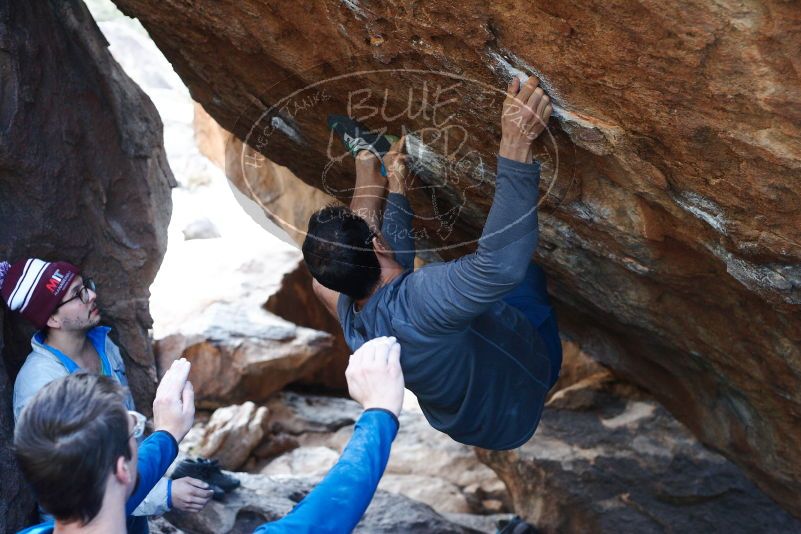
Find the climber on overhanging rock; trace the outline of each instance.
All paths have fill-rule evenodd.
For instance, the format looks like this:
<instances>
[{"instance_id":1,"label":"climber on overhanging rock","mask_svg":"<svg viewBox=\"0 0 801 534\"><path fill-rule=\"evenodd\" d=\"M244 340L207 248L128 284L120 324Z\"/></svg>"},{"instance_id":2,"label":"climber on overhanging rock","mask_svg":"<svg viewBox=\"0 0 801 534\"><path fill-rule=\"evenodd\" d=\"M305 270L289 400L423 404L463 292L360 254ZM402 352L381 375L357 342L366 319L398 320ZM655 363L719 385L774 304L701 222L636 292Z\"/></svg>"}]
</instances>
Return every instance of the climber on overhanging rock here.
<instances>
[{"instance_id":1,"label":"climber on overhanging rock","mask_svg":"<svg viewBox=\"0 0 801 534\"><path fill-rule=\"evenodd\" d=\"M122 385L127 386L125 369L119 348L109 337L110 328L99 325L101 317L96 301L96 286L90 278L83 278L78 267L66 262L49 262L32 258L14 263L0 262L0 295L10 310L19 314L33 324L38 330L31 339L32 348L15 380L13 396L13 414L16 422L25 405L39 390L52 381L79 371L87 371L111 377ZM212 493L202 481L187 477L174 481L163 478L135 510L129 524L129 532L147 532L147 515L160 515L173 508L189 512L199 512L209 499ZM126 386L126 405L130 411L134 409L133 398Z\"/></svg>"},{"instance_id":2,"label":"climber on overhanging rock","mask_svg":"<svg viewBox=\"0 0 801 534\"><path fill-rule=\"evenodd\" d=\"M532 143L544 130L553 107L533 76L523 85L516 78L508 88L501 116L502 135L498 160L495 198L476 252L453 261L430 264L414 272L414 247L411 228L413 214L405 193L408 172L401 142L395 144L385 153L376 148L378 138L356 123L350 123L345 145L356 155L356 186L350 207L327 207L312 215L303 248L304 259L314 278L314 292L341 323L347 343L353 351L374 336L395 336L403 348L402 365L407 387L417 395L422 410L432 426L460 442L490 449L508 449L522 445L532 436L538 424L547 393L557 380L562 361L561 346L554 312L549 303L544 272L530 261L538 242L537 206L540 165L532 160ZM389 191L381 222L383 195L388 185ZM382 164L388 176L382 177Z\"/></svg>"}]
</instances>

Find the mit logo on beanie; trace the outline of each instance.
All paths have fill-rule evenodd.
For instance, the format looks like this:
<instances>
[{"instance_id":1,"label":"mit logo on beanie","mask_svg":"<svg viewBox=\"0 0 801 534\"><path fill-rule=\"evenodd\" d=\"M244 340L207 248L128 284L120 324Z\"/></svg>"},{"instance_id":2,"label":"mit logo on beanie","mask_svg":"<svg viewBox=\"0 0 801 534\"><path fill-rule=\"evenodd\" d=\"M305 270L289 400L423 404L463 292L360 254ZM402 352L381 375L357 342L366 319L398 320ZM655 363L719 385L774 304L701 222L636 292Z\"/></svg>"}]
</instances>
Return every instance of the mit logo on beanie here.
<instances>
[{"instance_id":1,"label":"mit logo on beanie","mask_svg":"<svg viewBox=\"0 0 801 534\"><path fill-rule=\"evenodd\" d=\"M6 262L0 262L0 295L10 310L19 313L40 329L46 326L47 321L61 301L76 275L81 271L75 266L66 262L47 262L41 259L31 258L10 264Z\"/></svg>"}]
</instances>

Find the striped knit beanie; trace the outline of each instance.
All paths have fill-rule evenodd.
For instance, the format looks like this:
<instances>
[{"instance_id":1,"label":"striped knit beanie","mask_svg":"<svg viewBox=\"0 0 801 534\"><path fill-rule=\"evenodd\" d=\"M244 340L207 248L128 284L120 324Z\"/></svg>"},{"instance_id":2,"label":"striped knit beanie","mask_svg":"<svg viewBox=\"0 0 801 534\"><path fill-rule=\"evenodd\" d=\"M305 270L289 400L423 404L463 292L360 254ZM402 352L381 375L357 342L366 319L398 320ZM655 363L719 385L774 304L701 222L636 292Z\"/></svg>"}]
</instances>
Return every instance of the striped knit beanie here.
<instances>
[{"instance_id":1,"label":"striped knit beanie","mask_svg":"<svg viewBox=\"0 0 801 534\"><path fill-rule=\"evenodd\" d=\"M11 264L7 262L0 262L0 295L10 310L19 313L40 329L44 327L67 291L76 275L80 272L78 268L68 262L46 262L39 259L32 258Z\"/></svg>"}]
</instances>

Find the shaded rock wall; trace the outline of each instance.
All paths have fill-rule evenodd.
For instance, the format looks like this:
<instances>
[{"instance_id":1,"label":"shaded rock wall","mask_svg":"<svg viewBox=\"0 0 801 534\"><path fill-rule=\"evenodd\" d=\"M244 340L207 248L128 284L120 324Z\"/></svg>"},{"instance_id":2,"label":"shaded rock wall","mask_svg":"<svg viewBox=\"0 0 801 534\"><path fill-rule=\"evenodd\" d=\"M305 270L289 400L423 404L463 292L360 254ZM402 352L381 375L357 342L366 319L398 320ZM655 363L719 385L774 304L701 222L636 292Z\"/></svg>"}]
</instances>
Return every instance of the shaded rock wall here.
<instances>
[{"instance_id":1,"label":"shaded rock wall","mask_svg":"<svg viewBox=\"0 0 801 534\"><path fill-rule=\"evenodd\" d=\"M2 202L2 255L13 260L32 255L70 260L96 279L101 310L125 350L130 382L136 399L144 402L154 391L153 357L147 333L150 323L147 300L149 286L157 271L166 246L166 229L171 209L170 188L173 181L162 147L161 122L149 99L128 79L106 50L106 42L81 2L45 2L36 4L18 3L6 4L7 27L16 29L7 35L3 128L1 197ZM28 351L11 352L5 349L11 361L20 364ZM28 344L27 332L16 348ZM11 317L10 326L21 322Z\"/></svg>"},{"instance_id":2,"label":"shaded rock wall","mask_svg":"<svg viewBox=\"0 0 801 534\"><path fill-rule=\"evenodd\" d=\"M0 488L0 532L13 532L30 523L34 506L33 494L24 479L12 452L14 423L12 402L10 393L13 387L13 383L8 374L4 361L0 358L0 391L2 395L0 399L0 471L3 477L3 482ZM2 333L0 334L0 350L4 349ZM0 326L3 322L3 316L0 314Z\"/></svg>"},{"instance_id":3,"label":"shaded rock wall","mask_svg":"<svg viewBox=\"0 0 801 534\"><path fill-rule=\"evenodd\" d=\"M556 104L551 133L537 149L545 169L540 258L551 275L553 293L566 323L571 321L577 334L599 332L613 348L605 363L651 391L704 442L724 452L788 509L801 516L801 455L796 454L801 432L801 202L796 186L801 170L799 58L801 13L789 2L612 2L554 3L467 2L454 9L451 3L325 1L307 5L202 0L191 5L176 1L116 0L125 13L139 17L194 96L220 124L311 185L346 201L353 173L345 160L321 172L330 161L325 115L345 112L356 95L364 99L356 111L377 110L368 123L418 131L436 122L432 92L445 87L445 103L438 109L454 128L458 149L445 145L447 139L419 139L414 153L425 186L411 194L419 230L427 230L428 245L458 245L479 235L492 193L491 172L481 176L480 165L453 165L467 159L493 169L500 99L481 85L497 86L516 73L538 74ZM360 71L358 76L341 77L303 93L309 84ZM441 251L446 259L470 250L470 245ZM247 189L268 205L270 190ZM461 77L446 84L433 70ZM288 107L286 97L299 89L301 97ZM420 96L428 83L428 101ZM447 183L435 183L447 171ZM279 110L261 117L274 104ZM409 91L416 111L409 111Z\"/></svg>"},{"instance_id":4,"label":"shaded rock wall","mask_svg":"<svg viewBox=\"0 0 801 534\"><path fill-rule=\"evenodd\" d=\"M20 0L0 3L0 257L13 261L29 256L68 260L80 266L98 281L100 308L124 350L131 388L141 410L147 412L155 389L153 359L149 338L148 288L155 275L166 245L166 228L171 210L170 189L172 178L162 147L161 122L148 98L129 80L108 53L105 41L82 2L71 0L29 2ZM19 477L7 446L12 428L10 407L13 379L29 350L31 327L3 310L3 364L0 374L0 460L3 481L0 500L0 531L15 530L24 524L24 516L32 510L30 496L19 492Z\"/></svg>"}]
</instances>

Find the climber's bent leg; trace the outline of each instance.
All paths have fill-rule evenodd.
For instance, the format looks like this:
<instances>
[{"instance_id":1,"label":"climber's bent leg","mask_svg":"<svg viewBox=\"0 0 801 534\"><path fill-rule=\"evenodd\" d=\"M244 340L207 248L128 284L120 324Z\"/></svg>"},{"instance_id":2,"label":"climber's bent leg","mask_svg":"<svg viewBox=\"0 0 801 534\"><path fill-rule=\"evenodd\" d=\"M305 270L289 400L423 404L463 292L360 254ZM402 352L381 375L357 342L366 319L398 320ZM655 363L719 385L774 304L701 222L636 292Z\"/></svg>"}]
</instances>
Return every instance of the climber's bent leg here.
<instances>
[{"instance_id":1,"label":"climber's bent leg","mask_svg":"<svg viewBox=\"0 0 801 534\"><path fill-rule=\"evenodd\" d=\"M542 268L532 262L527 269L526 275L522 283L503 299L506 303L521 311L540 335L546 347L551 366L551 380L549 386L552 387L558 378L562 362L562 350L555 311L551 305L547 292L547 283L545 273Z\"/></svg>"}]
</instances>

